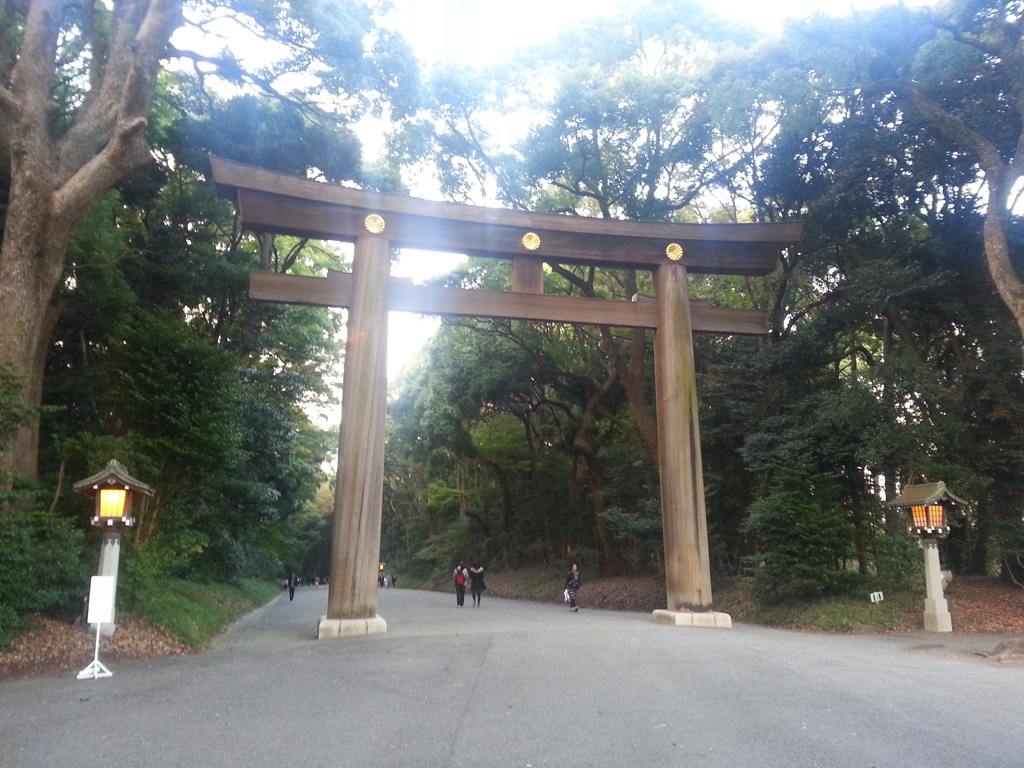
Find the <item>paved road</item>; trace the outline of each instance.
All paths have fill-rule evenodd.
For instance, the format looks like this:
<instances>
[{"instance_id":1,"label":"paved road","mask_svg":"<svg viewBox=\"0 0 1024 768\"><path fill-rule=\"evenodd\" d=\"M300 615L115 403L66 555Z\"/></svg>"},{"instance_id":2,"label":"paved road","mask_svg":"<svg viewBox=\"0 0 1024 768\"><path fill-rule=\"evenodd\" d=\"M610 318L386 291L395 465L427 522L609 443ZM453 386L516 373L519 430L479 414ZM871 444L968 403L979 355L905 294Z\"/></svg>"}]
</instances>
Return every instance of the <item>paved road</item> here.
<instances>
[{"instance_id":1,"label":"paved road","mask_svg":"<svg viewBox=\"0 0 1024 768\"><path fill-rule=\"evenodd\" d=\"M694 766L724 768L1015 768L1024 765L1024 666L1002 666L970 654L962 639L936 634L894 637L819 636L738 625L732 631L657 626L644 614L582 610L576 615L560 606L484 598L482 608L455 608L453 596L396 589L380 593L380 614L388 621L388 634L322 642L313 638L318 617L326 610L327 589L304 588L244 618L204 654L113 665L111 678L79 681L72 675L0 682L0 767L5 768L301 768L529 768Z\"/></svg>"}]
</instances>

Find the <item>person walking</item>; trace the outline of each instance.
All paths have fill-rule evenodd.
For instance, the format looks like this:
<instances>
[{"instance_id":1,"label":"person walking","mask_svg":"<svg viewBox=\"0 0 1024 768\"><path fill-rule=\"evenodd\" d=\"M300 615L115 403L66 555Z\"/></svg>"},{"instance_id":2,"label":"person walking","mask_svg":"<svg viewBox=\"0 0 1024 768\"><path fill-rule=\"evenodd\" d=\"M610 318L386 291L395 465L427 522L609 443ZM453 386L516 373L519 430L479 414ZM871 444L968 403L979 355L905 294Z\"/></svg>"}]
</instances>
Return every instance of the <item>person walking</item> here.
<instances>
[{"instance_id":1,"label":"person walking","mask_svg":"<svg viewBox=\"0 0 1024 768\"><path fill-rule=\"evenodd\" d=\"M565 580L565 588L569 597L569 609L573 612L578 612L577 598L578 592L581 586L581 581L577 563L573 563L570 571L567 572Z\"/></svg>"},{"instance_id":2,"label":"person walking","mask_svg":"<svg viewBox=\"0 0 1024 768\"><path fill-rule=\"evenodd\" d=\"M293 600L296 586L298 580L296 575L293 571L289 577L288 581L289 599L291 602Z\"/></svg>"},{"instance_id":3,"label":"person walking","mask_svg":"<svg viewBox=\"0 0 1024 768\"><path fill-rule=\"evenodd\" d=\"M469 570L470 588L474 606L479 607L480 605L482 593L486 588L484 581L484 568L477 563L475 563Z\"/></svg>"},{"instance_id":4,"label":"person walking","mask_svg":"<svg viewBox=\"0 0 1024 768\"><path fill-rule=\"evenodd\" d=\"M464 562L460 562L456 567L454 573L455 587L457 602L457 607L463 607L466 588L466 583L469 577L469 573L465 566Z\"/></svg>"}]
</instances>

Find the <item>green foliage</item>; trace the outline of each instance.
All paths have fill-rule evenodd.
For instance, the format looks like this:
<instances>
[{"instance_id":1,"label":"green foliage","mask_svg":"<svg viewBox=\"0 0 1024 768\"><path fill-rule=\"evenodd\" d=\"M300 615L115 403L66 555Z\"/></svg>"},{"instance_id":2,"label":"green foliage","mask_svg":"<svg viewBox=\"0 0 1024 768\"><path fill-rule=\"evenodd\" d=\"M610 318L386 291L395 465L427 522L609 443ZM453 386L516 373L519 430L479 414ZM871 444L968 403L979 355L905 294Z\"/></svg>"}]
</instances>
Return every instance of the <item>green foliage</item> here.
<instances>
[{"instance_id":1,"label":"green foliage","mask_svg":"<svg viewBox=\"0 0 1024 768\"><path fill-rule=\"evenodd\" d=\"M780 590L839 593L851 580L848 563L864 577L898 588L913 577L912 554L882 511L881 496L920 479L941 479L979 503L963 514L944 546L945 561L968 573L1016 562L1020 548L1024 421L1019 338L985 271L978 161L890 89L906 78L1011 156L1020 125L1010 86L1020 78L1001 58L1020 35L997 3L955 3L931 14L895 7L847 18L816 17L791 26L783 39L753 47L749 38L710 27L705 16L676 4L630 9L631 21L587 22L572 30L558 46L531 51L519 80L497 71L493 82L446 72L433 84L446 132L432 135L443 180L456 197L493 173L507 201L527 209L644 220L711 221L804 219L804 240L782 254L779 271L765 279L691 276L691 295L724 307L765 309L771 333L765 341L699 337L696 353L708 515L714 568L735 574L743 557L789 574ZM454 468L486 458L499 468L516 517L508 530L517 551L544 562L570 544L592 545L602 525L632 569L656 546L657 492L655 478L629 469L644 458L622 390L612 386L577 453L582 404L592 397L612 346L586 329L522 328L506 323L463 322L419 379L400 392L393 407L394 431L409 448L403 503L420 511L394 522L406 549L432 534L422 511L424 489L437 480L454 489ZM516 86L545 110L513 152L494 147L480 120ZM546 293L620 296L629 275L590 278L581 270L555 268L545 279ZM531 482L548 460L544 491L565 484L569 499L546 515L543 494L531 494ZM500 269L470 266L447 284L473 286L499 283ZM497 429L496 413L513 415L544 448L526 452L512 430ZM586 492L580 489L585 448L600 456ZM782 546L788 515L801 520L797 547ZM801 476L789 489L782 475L796 465ZM463 501L499 498L496 486ZM1011 239L1011 260L1019 263L1020 233ZM706 190L717 197L710 210L700 197Z\"/></svg>"},{"instance_id":2,"label":"green foliage","mask_svg":"<svg viewBox=\"0 0 1024 768\"><path fill-rule=\"evenodd\" d=\"M24 380L8 365L0 366L0 452L10 450L10 439L16 429L29 422L34 410L25 404L21 398ZM5 505L30 498L34 489L23 489L15 488L11 478L0 476L0 519Z\"/></svg>"},{"instance_id":3,"label":"green foliage","mask_svg":"<svg viewBox=\"0 0 1024 768\"><path fill-rule=\"evenodd\" d=\"M895 593L910 591L914 588L923 587L923 574L920 541L905 534L887 535L883 534L876 537L873 542L874 583L876 590Z\"/></svg>"},{"instance_id":4,"label":"green foliage","mask_svg":"<svg viewBox=\"0 0 1024 768\"><path fill-rule=\"evenodd\" d=\"M30 408L24 404L20 397L22 389L22 379L9 364L0 368L0 450L10 450L9 437L16 428L27 422L32 412Z\"/></svg>"},{"instance_id":5,"label":"green foliage","mask_svg":"<svg viewBox=\"0 0 1024 768\"><path fill-rule=\"evenodd\" d=\"M600 512L600 517L621 543L628 570L632 573L642 573L651 569L663 544L662 515L657 477L641 453L633 446L615 444L602 449L600 456L608 483L604 491L605 508Z\"/></svg>"},{"instance_id":6,"label":"green foliage","mask_svg":"<svg viewBox=\"0 0 1024 768\"><path fill-rule=\"evenodd\" d=\"M845 560L851 553L852 529L844 515L836 507L838 495L833 478L813 475L798 465L779 470L772 491L764 498L753 503L743 529L755 542L758 551L746 559L750 572L750 589L758 599L769 602L839 593L850 588L853 577L845 568Z\"/></svg>"},{"instance_id":7,"label":"green foliage","mask_svg":"<svg viewBox=\"0 0 1024 768\"><path fill-rule=\"evenodd\" d=\"M169 474L211 474L224 465L233 466L237 463L240 439L239 426L232 417L240 391L234 359L230 354L211 345L196 334L165 316L138 313L120 332L124 341L114 354L111 363L117 374L115 393L125 424L148 444L156 462Z\"/></svg>"},{"instance_id":8,"label":"green foliage","mask_svg":"<svg viewBox=\"0 0 1024 768\"><path fill-rule=\"evenodd\" d=\"M134 537L125 537L121 564L122 574L119 585L119 596L127 610L138 611L138 606L147 602L147 595L160 593L166 580L183 578L191 573L197 559L203 552L207 544L207 538L192 528L181 514L169 514L156 537L140 545Z\"/></svg>"},{"instance_id":9,"label":"green foliage","mask_svg":"<svg viewBox=\"0 0 1024 768\"><path fill-rule=\"evenodd\" d=\"M863 585L855 594L833 596L814 599L774 601L749 607L745 614L745 618L756 623L783 628L840 633L862 632L866 630L877 632L891 632L905 629L904 615L920 610L920 597L911 593L886 592L884 601L872 604L868 598L869 591L875 591L872 586Z\"/></svg>"},{"instance_id":10,"label":"green foliage","mask_svg":"<svg viewBox=\"0 0 1024 768\"><path fill-rule=\"evenodd\" d=\"M419 571L429 568L433 579L441 579L451 572L455 564L472 558L466 553L471 551L470 541L466 529L454 522L444 530L433 536L418 550L412 555L411 562L415 569Z\"/></svg>"},{"instance_id":11,"label":"green foliage","mask_svg":"<svg viewBox=\"0 0 1024 768\"><path fill-rule=\"evenodd\" d=\"M79 604L87 592L86 565L83 561L84 535L71 521L40 511L28 509L0 514L0 640L3 644L22 626L21 619L26 613L59 611Z\"/></svg>"},{"instance_id":12,"label":"green foliage","mask_svg":"<svg viewBox=\"0 0 1024 768\"><path fill-rule=\"evenodd\" d=\"M253 306L242 300L249 271L261 264L255 243L231 238L232 207L199 179L185 161L205 162L201 147L181 147L180 114L161 103L153 134L177 160L133 176L91 209L69 248L70 271L64 313L50 357L45 398L54 407L44 417L43 469L54 477L61 469L73 478L89 474L110 458L118 458L157 490L155 498L138 509L139 571L147 572L153 559L157 572L227 580L278 573L285 559L296 565L319 540L297 543L288 519L311 508L321 477L320 465L333 449L334 437L312 426L302 406L327 403L337 354L337 318L322 308ZM341 264L334 252L283 239L270 252L275 262L310 275ZM301 164L304 142L297 140L286 148L291 162ZM60 509L79 508L62 492Z\"/></svg>"},{"instance_id":13,"label":"green foliage","mask_svg":"<svg viewBox=\"0 0 1024 768\"><path fill-rule=\"evenodd\" d=\"M132 610L148 619L153 625L167 628L176 638L193 647L201 648L238 618L266 603L280 592L280 582L274 581L244 580L232 585L203 583L174 579L161 581L160 587L140 594Z\"/></svg>"}]
</instances>

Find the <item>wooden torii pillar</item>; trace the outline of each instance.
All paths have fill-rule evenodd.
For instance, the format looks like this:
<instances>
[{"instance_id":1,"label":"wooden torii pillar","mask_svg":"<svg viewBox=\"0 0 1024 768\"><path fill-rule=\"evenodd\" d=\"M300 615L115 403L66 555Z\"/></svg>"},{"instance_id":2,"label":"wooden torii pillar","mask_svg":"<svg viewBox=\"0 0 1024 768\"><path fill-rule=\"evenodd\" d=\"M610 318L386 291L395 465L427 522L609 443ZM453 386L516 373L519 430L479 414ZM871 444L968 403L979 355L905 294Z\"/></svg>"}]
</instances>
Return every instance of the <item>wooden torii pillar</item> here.
<instances>
[{"instance_id":1,"label":"wooden torii pillar","mask_svg":"<svg viewBox=\"0 0 1024 768\"><path fill-rule=\"evenodd\" d=\"M759 335L767 333L766 317L759 311L716 308L688 300L687 272L763 276L774 270L780 249L799 240L802 222L710 225L626 222L486 208L378 194L293 177L211 157L214 178L223 193L235 198L244 227L259 231L354 243L352 273L331 272L324 278L253 272L249 298L277 302L345 307L349 309L328 608L318 627L319 638L386 632L386 623L377 613L377 570L380 542L386 400L387 313L392 310L426 313L654 329L656 392L666 576L667 609L654 611L654 621L679 625L731 627L729 615L713 611L692 343L692 332ZM404 247L512 260L513 292L495 292L420 286L390 277L390 250ZM543 262L653 270L657 297L633 302L543 295Z\"/></svg>"}]
</instances>

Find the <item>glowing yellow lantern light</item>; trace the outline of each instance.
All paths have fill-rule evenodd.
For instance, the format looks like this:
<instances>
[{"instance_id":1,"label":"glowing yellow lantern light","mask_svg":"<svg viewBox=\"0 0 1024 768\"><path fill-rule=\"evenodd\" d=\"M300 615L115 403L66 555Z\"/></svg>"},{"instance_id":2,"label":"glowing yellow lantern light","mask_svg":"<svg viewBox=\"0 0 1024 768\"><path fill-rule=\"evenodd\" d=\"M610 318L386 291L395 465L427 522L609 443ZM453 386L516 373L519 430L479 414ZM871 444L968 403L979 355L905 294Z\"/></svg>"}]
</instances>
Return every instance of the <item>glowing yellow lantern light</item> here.
<instances>
[{"instance_id":1,"label":"glowing yellow lantern light","mask_svg":"<svg viewBox=\"0 0 1024 768\"><path fill-rule=\"evenodd\" d=\"M940 504L929 504L911 506L912 529L918 533L936 531L945 529L944 511L944 506Z\"/></svg>"},{"instance_id":2,"label":"glowing yellow lantern light","mask_svg":"<svg viewBox=\"0 0 1024 768\"><path fill-rule=\"evenodd\" d=\"M100 490L99 495L99 515L101 519L112 518L120 518L124 516L127 493L126 489L110 488L105 488Z\"/></svg>"}]
</instances>

